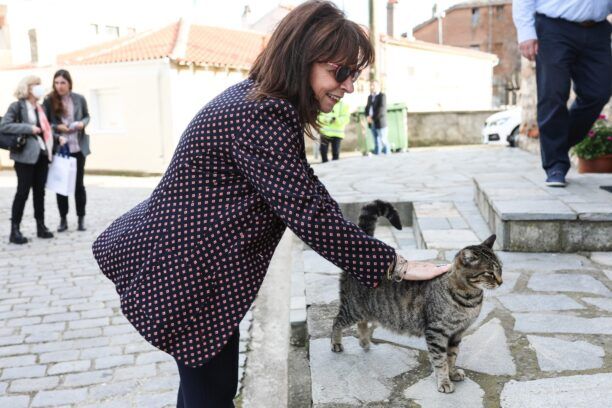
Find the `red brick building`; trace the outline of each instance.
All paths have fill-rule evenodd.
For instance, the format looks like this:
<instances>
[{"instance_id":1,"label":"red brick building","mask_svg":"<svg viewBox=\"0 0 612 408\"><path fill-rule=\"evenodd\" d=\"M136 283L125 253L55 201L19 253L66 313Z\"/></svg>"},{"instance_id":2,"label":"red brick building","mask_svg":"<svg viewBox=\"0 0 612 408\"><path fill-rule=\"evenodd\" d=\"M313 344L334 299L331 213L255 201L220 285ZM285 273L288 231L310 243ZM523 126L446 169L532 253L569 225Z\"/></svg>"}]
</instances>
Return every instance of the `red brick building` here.
<instances>
[{"instance_id":1,"label":"red brick building","mask_svg":"<svg viewBox=\"0 0 612 408\"><path fill-rule=\"evenodd\" d=\"M516 105L519 85L520 59L515 28L512 18L512 0L491 0L489 1L476 1L458 4L447 9L444 16L440 18L433 17L414 28L413 33L414 37L419 40L473 49L496 54L501 62L494 68L493 99L494 105Z\"/></svg>"}]
</instances>

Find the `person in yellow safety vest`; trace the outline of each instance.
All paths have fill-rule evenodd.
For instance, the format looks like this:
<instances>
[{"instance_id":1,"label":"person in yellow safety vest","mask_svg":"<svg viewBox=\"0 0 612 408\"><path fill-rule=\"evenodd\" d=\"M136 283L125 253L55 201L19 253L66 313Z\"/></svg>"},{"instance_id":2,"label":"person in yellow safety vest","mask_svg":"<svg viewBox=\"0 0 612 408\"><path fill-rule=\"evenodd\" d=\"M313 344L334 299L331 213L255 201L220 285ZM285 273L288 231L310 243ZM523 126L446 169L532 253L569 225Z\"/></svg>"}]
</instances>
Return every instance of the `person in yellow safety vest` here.
<instances>
[{"instance_id":1,"label":"person in yellow safety vest","mask_svg":"<svg viewBox=\"0 0 612 408\"><path fill-rule=\"evenodd\" d=\"M349 108L348 104L342 101L338 101L334 106L331 112L327 113L319 113L318 120L321 126L320 131L321 136L320 151L323 163L328 161L328 147L331 143L332 151L332 160L338 160L339 158L341 142L345 135L344 130L350 119Z\"/></svg>"}]
</instances>

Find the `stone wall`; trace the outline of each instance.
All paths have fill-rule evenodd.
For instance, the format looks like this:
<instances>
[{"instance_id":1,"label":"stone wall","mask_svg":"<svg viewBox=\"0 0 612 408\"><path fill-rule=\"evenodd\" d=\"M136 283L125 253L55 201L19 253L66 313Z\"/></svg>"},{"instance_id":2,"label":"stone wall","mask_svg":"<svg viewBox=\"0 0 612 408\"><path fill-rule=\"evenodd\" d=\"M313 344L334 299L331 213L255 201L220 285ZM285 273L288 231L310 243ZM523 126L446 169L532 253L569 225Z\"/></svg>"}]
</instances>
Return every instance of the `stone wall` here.
<instances>
[{"instance_id":1,"label":"stone wall","mask_svg":"<svg viewBox=\"0 0 612 408\"><path fill-rule=\"evenodd\" d=\"M485 111L455 112L434 112L408 113L408 123L409 147L448 145L475 144L482 144L481 130L487 117L497 112L497 110L489 110Z\"/></svg>"},{"instance_id":2,"label":"stone wall","mask_svg":"<svg viewBox=\"0 0 612 408\"><path fill-rule=\"evenodd\" d=\"M476 144L482 143L481 129L487 117L497 112L497 110L489 110L485 111L447 112L408 112L408 147L440 146L451 145ZM345 137L341 146L341 151L360 151L360 133L357 128L358 124L352 119L345 131ZM313 154L313 141L306 137L306 154ZM367 129L366 134L368 138L372 136ZM365 131L365 120L361 125Z\"/></svg>"}]
</instances>

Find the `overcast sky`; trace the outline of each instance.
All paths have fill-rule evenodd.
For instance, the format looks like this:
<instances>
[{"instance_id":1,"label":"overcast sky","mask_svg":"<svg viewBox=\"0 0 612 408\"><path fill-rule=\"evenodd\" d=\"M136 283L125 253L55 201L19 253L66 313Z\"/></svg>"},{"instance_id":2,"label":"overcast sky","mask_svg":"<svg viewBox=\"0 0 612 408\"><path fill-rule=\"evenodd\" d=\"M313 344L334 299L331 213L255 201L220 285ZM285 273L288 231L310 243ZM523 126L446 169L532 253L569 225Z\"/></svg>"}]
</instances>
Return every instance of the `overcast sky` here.
<instances>
[{"instance_id":1,"label":"overcast sky","mask_svg":"<svg viewBox=\"0 0 612 408\"><path fill-rule=\"evenodd\" d=\"M290 5L300 4L303 0L52 0L0 0L0 3L9 4L9 16L12 4L17 3L25 9L46 9L45 14L52 18L64 17L68 20L80 19L93 23L97 20L109 23L116 21L118 25L133 26L141 28L157 28L161 25L167 24L189 14L196 23L233 28L240 28L242 15L245 5L249 5L252 13L251 23L257 20L280 3ZM431 17L432 7L436 0L400 0L396 6L396 33L400 34ZM368 25L368 0L333 0L344 11L349 18L364 25ZM376 0L379 31L386 31L386 10L387 0ZM437 0L443 10L461 0Z\"/></svg>"},{"instance_id":2,"label":"overcast sky","mask_svg":"<svg viewBox=\"0 0 612 408\"><path fill-rule=\"evenodd\" d=\"M218 24L223 21L223 25L233 27L239 27L241 14L246 3L250 6L253 19L256 20L275 6L279 4L279 0L226 0L221 2L213 0L196 0L198 13L203 22L209 24ZM396 31L400 33L406 31L415 25L431 17L432 7L435 0L400 0L396 7L398 15L396 21L397 26ZM363 24L368 24L368 0L334 0L336 4L343 9L349 18ZM383 31L386 26L386 0L376 0L379 30ZM439 0L440 7L445 8L460 2L460 0ZM294 5L303 2L299 0L285 0L280 3ZM193 0L187 0L187 4L192 4Z\"/></svg>"}]
</instances>

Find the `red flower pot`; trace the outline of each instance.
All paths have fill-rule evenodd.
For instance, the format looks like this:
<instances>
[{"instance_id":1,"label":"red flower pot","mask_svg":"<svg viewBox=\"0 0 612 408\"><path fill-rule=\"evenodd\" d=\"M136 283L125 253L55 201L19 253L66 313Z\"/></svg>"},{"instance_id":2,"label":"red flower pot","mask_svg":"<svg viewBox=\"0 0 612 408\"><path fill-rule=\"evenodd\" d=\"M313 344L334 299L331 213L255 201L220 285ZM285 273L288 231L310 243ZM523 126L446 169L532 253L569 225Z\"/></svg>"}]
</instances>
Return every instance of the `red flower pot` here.
<instances>
[{"instance_id":1,"label":"red flower pot","mask_svg":"<svg viewBox=\"0 0 612 408\"><path fill-rule=\"evenodd\" d=\"M608 154L594 159L589 160L578 157L578 169L579 173L612 173L612 154Z\"/></svg>"}]
</instances>

